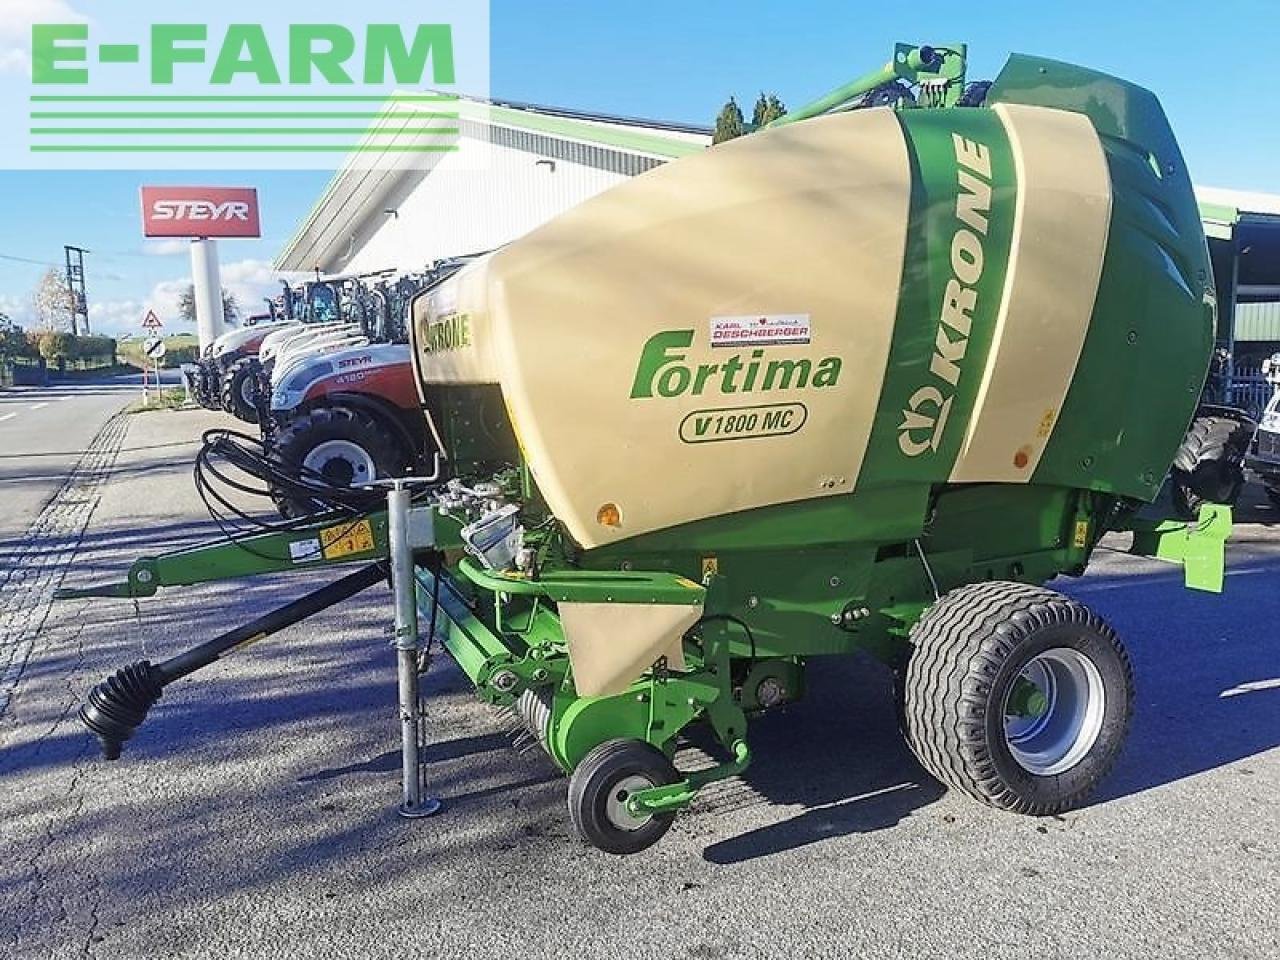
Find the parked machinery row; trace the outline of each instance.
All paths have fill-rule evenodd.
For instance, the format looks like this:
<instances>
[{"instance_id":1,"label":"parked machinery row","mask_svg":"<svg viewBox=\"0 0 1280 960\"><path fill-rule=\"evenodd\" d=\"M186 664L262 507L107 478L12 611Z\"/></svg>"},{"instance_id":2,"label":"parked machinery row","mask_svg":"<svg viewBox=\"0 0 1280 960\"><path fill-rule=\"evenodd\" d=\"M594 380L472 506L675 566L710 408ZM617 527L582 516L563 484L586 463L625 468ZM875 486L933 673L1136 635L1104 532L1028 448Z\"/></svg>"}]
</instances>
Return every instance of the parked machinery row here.
<instances>
[{"instance_id":1,"label":"parked machinery row","mask_svg":"<svg viewBox=\"0 0 1280 960\"><path fill-rule=\"evenodd\" d=\"M437 262L421 273L396 276L391 271L368 275L316 279L295 287L285 284L281 296L270 303L270 313L215 340L191 376L199 403L211 409L222 409L245 422L259 426L266 451L285 472L341 486L360 486L378 478L422 472L435 445L427 433L413 374L407 318L410 300L421 290L458 270L470 258L455 258ZM282 515L296 518L316 511L318 504L278 488L274 499Z\"/></svg>"}]
</instances>

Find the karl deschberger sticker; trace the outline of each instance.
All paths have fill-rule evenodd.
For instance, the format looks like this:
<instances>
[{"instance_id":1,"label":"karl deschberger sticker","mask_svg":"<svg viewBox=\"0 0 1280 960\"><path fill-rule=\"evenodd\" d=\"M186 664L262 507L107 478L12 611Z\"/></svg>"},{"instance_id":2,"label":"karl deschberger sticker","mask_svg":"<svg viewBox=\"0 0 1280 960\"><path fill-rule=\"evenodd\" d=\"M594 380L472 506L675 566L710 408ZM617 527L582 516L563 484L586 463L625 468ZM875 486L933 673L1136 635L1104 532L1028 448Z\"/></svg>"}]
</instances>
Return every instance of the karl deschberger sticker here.
<instances>
[{"instance_id":1,"label":"karl deschberger sticker","mask_svg":"<svg viewBox=\"0 0 1280 960\"><path fill-rule=\"evenodd\" d=\"M811 335L810 315L806 314L784 314L756 315L710 317L710 346L715 347L730 347L810 344Z\"/></svg>"}]
</instances>

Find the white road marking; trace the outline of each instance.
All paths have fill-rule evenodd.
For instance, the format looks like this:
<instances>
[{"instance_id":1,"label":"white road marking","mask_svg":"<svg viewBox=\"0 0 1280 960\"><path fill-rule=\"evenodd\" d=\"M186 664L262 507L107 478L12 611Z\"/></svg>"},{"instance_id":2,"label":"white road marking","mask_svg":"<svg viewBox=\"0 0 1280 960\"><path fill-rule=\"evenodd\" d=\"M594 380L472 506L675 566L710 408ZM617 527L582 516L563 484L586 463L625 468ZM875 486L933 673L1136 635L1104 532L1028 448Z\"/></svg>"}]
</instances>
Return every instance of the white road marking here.
<instances>
[{"instance_id":1,"label":"white road marking","mask_svg":"<svg viewBox=\"0 0 1280 960\"><path fill-rule=\"evenodd\" d=\"M43 402L39 403L33 404L28 408L31 410L38 410L46 406L48 406L48 402Z\"/></svg>"},{"instance_id":2,"label":"white road marking","mask_svg":"<svg viewBox=\"0 0 1280 960\"><path fill-rule=\"evenodd\" d=\"M0 422L4 422L17 416L17 413L12 413L0 416Z\"/></svg>"},{"instance_id":3,"label":"white road marking","mask_svg":"<svg viewBox=\"0 0 1280 960\"><path fill-rule=\"evenodd\" d=\"M1280 688L1280 677L1275 679L1246 682L1225 690L1219 694L1219 698L1226 698L1257 691Z\"/></svg>"}]
</instances>

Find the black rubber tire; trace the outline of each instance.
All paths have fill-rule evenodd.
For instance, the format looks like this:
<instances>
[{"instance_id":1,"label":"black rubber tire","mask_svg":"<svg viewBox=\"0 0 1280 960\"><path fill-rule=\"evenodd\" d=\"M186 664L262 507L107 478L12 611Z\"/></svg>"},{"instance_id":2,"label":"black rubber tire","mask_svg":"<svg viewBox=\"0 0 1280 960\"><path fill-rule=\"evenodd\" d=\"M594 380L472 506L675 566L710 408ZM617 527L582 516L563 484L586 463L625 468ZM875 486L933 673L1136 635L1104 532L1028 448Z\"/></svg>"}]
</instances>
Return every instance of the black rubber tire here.
<instances>
[{"instance_id":1,"label":"black rubber tire","mask_svg":"<svg viewBox=\"0 0 1280 960\"><path fill-rule=\"evenodd\" d=\"M606 813L607 803L619 783L632 776L641 776L657 787L676 782L679 776L673 764L661 751L643 741L631 739L614 739L601 744L590 751L573 770L568 788L568 805L570 818L576 832L584 842L608 853L623 855L636 853L654 844L665 835L674 820L674 813L654 815L635 829L626 829L611 822Z\"/></svg>"},{"instance_id":2,"label":"black rubber tire","mask_svg":"<svg viewBox=\"0 0 1280 960\"><path fill-rule=\"evenodd\" d=\"M199 363L200 374L196 398L198 403L206 409L215 410L221 409L220 405L221 399L217 394L218 386L218 371L213 361L204 360Z\"/></svg>"},{"instance_id":3,"label":"black rubber tire","mask_svg":"<svg viewBox=\"0 0 1280 960\"><path fill-rule=\"evenodd\" d=\"M1114 630L1085 606L1051 590L1019 583L994 581L966 585L944 595L917 623L910 634L914 650L907 667L904 704L908 743L924 768L945 786L960 790L998 809L1038 816L1057 814L1078 807L1097 787L1117 759L1131 720L1134 697L1132 665ZM1014 756L1005 737L1003 708L1007 691L1028 662L1043 651L1070 646L1088 658L1101 676L1105 702L1101 725L1094 743L1079 761L1060 773L1041 777L1025 769Z\"/></svg>"},{"instance_id":4,"label":"black rubber tire","mask_svg":"<svg viewBox=\"0 0 1280 960\"><path fill-rule=\"evenodd\" d=\"M1273 506L1280 507L1280 486L1267 484L1265 488L1266 495Z\"/></svg>"},{"instance_id":5,"label":"black rubber tire","mask_svg":"<svg viewBox=\"0 0 1280 960\"><path fill-rule=\"evenodd\" d=\"M412 453L404 449L398 432L390 425L363 411L338 405L317 408L291 420L278 430L271 448L273 459L287 470L296 475L310 453L323 443L336 440L346 441L366 451L374 466L376 477L344 477L333 475L329 480L339 486L404 475L412 459ZM272 494L278 508L284 518L293 519L317 512L322 506L313 502L289 497L278 491Z\"/></svg>"},{"instance_id":6,"label":"black rubber tire","mask_svg":"<svg viewBox=\"0 0 1280 960\"><path fill-rule=\"evenodd\" d=\"M257 405L244 397L246 383L256 390L256 359L251 357L242 357L229 366L224 373L222 379L221 406L224 411L247 423L256 424L260 421Z\"/></svg>"},{"instance_id":7,"label":"black rubber tire","mask_svg":"<svg viewBox=\"0 0 1280 960\"><path fill-rule=\"evenodd\" d=\"M1235 506L1245 481L1243 460L1254 432L1249 424L1229 417L1209 415L1195 417L1175 456L1170 472L1172 498L1175 511L1184 519L1196 519L1202 505L1207 501Z\"/></svg>"}]
</instances>

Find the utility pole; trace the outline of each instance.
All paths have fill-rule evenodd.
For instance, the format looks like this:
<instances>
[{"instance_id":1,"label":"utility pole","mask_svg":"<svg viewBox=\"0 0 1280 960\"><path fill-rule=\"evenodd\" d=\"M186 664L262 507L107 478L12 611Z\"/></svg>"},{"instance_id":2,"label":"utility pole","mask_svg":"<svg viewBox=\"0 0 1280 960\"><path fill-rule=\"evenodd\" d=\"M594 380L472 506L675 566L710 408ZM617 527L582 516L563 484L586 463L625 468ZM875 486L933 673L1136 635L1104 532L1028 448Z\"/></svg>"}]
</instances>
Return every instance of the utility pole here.
<instances>
[{"instance_id":1,"label":"utility pole","mask_svg":"<svg viewBox=\"0 0 1280 960\"><path fill-rule=\"evenodd\" d=\"M83 320L83 331L86 336L90 333L84 261L84 256L91 251L71 245L64 245L66 263L66 279L70 303L72 335L80 335L80 321Z\"/></svg>"}]
</instances>

